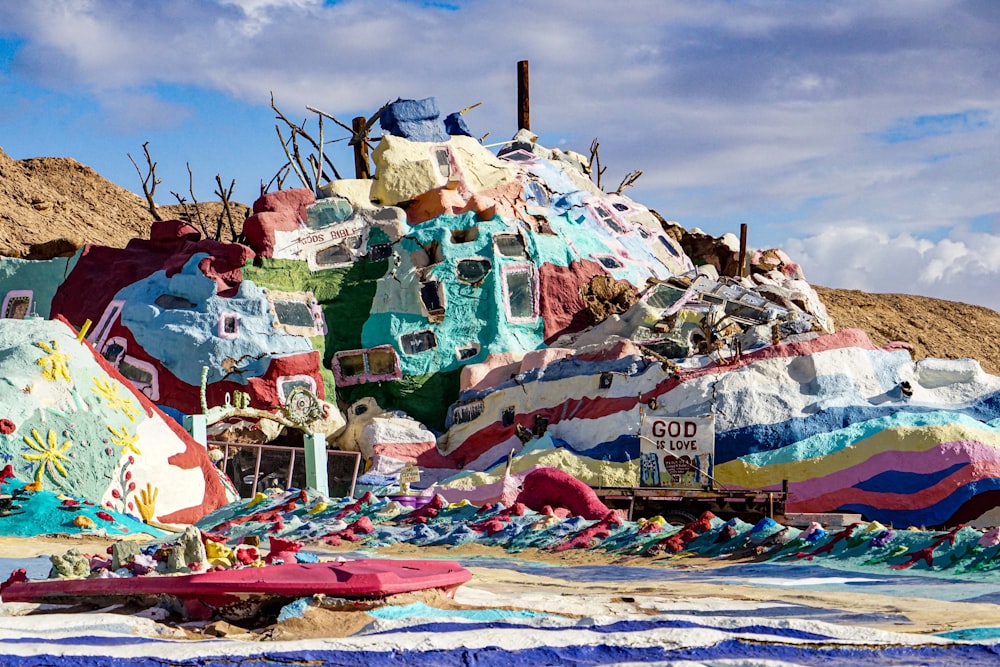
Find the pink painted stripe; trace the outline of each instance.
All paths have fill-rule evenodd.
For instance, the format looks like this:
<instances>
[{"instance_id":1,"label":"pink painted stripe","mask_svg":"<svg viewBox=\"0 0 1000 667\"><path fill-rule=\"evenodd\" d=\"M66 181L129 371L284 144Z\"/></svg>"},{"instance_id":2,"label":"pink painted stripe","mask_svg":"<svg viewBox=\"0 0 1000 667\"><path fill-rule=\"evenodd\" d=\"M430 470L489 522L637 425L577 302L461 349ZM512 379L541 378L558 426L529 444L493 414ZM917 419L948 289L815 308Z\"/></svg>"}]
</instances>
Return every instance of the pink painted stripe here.
<instances>
[{"instance_id":1,"label":"pink painted stripe","mask_svg":"<svg viewBox=\"0 0 1000 667\"><path fill-rule=\"evenodd\" d=\"M788 511L806 513L830 511L846 504L865 504L885 510L913 510L931 506L947 498L959 488L980 480L1000 478L1000 463L977 462L965 467L931 487L914 494L864 491L851 488L842 489L802 502L789 502Z\"/></svg>"},{"instance_id":2,"label":"pink painted stripe","mask_svg":"<svg viewBox=\"0 0 1000 667\"><path fill-rule=\"evenodd\" d=\"M825 475L791 483L790 490L796 502L801 502L856 485L886 471L892 470L901 472L930 473L949 467L960 462L983 461L1000 464L1000 450L993 446L973 440L961 440L938 444L926 450L890 450L877 453L860 464Z\"/></svg>"}]
</instances>

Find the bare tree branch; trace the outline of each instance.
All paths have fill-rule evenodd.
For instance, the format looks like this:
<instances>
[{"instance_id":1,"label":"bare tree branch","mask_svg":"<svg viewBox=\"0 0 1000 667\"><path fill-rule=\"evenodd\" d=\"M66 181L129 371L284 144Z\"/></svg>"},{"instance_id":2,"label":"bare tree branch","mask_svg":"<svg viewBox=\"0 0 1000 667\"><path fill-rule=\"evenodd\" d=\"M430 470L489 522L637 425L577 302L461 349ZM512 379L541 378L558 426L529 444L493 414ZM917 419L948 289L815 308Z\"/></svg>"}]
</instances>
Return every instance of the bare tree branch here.
<instances>
[{"instance_id":1,"label":"bare tree branch","mask_svg":"<svg viewBox=\"0 0 1000 667\"><path fill-rule=\"evenodd\" d=\"M223 209L220 213L216 229L215 239L220 241L223 217L226 219L230 233L230 242L237 242L239 238L233 218L231 206L231 198L236 182L234 178L227 189L223 187L221 177L217 174L215 178L218 187L215 192L216 196L220 197L223 205Z\"/></svg>"},{"instance_id":2,"label":"bare tree branch","mask_svg":"<svg viewBox=\"0 0 1000 667\"><path fill-rule=\"evenodd\" d=\"M146 141L143 145L148 170L146 175L144 176L135 160L130 153L126 153L134 166L141 180L144 195L147 201L149 211L154 220L158 221L163 220L154 201L154 196L157 185L161 183L160 179L156 178L155 172L157 164L152 161L148 146L150 141Z\"/></svg>"},{"instance_id":3,"label":"bare tree branch","mask_svg":"<svg viewBox=\"0 0 1000 667\"><path fill-rule=\"evenodd\" d=\"M595 138L592 142L590 149L590 156L588 162L588 168L592 174L596 174L596 185L600 190L602 187L602 179L607 167L602 168L600 163L599 150L599 141Z\"/></svg>"},{"instance_id":4,"label":"bare tree branch","mask_svg":"<svg viewBox=\"0 0 1000 667\"><path fill-rule=\"evenodd\" d=\"M640 170L635 170L630 172L624 176L614 194L620 194L629 187L633 186L638 179L642 176L643 172Z\"/></svg>"}]
</instances>

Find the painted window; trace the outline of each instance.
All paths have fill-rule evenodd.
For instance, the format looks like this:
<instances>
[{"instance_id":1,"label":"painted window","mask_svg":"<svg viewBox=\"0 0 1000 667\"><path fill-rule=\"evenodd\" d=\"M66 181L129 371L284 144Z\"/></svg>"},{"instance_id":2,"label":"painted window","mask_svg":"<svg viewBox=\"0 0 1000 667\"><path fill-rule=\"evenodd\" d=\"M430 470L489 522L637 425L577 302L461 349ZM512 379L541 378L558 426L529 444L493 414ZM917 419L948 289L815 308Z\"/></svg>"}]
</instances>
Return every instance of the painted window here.
<instances>
[{"instance_id":1,"label":"painted window","mask_svg":"<svg viewBox=\"0 0 1000 667\"><path fill-rule=\"evenodd\" d=\"M306 375L294 375L292 376L281 376L277 378L276 384L280 403L284 405L289 395L293 389L300 387L305 389L314 394L316 393L316 384L313 377Z\"/></svg>"},{"instance_id":2,"label":"painted window","mask_svg":"<svg viewBox=\"0 0 1000 667\"><path fill-rule=\"evenodd\" d=\"M492 267L491 263L488 259L481 257L474 257L459 260L456 265L456 272L458 280L469 284L476 285L486 278Z\"/></svg>"},{"instance_id":3,"label":"painted window","mask_svg":"<svg viewBox=\"0 0 1000 667\"><path fill-rule=\"evenodd\" d=\"M320 201L307 208L305 224L312 229L317 229L346 221L352 217L354 210L350 203L346 198L335 196Z\"/></svg>"},{"instance_id":4,"label":"painted window","mask_svg":"<svg viewBox=\"0 0 1000 667\"><path fill-rule=\"evenodd\" d=\"M445 313L445 293L444 288L441 282L436 280L431 280L420 283L420 290L419 294L426 316L430 321L439 322L443 320Z\"/></svg>"},{"instance_id":5,"label":"painted window","mask_svg":"<svg viewBox=\"0 0 1000 667\"><path fill-rule=\"evenodd\" d=\"M401 369L398 357L394 349L388 345L371 348L338 352L334 357L332 366L338 386L346 386L368 382L378 382L398 379L402 377Z\"/></svg>"},{"instance_id":6,"label":"painted window","mask_svg":"<svg viewBox=\"0 0 1000 667\"><path fill-rule=\"evenodd\" d=\"M31 312L31 308L33 293L31 290L12 290L7 293L4 299L2 307L3 317L7 319L24 319Z\"/></svg>"},{"instance_id":7,"label":"painted window","mask_svg":"<svg viewBox=\"0 0 1000 667\"><path fill-rule=\"evenodd\" d=\"M400 347L405 354L417 354L434 348L437 346L435 334L429 330L424 330L402 335L400 338Z\"/></svg>"},{"instance_id":8,"label":"painted window","mask_svg":"<svg viewBox=\"0 0 1000 667\"><path fill-rule=\"evenodd\" d=\"M311 337L325 334L327 330L322 310L311 292L294 293L266 290L266 295L270 304L274 327L282 329L290 335L305 336Z\"/></svg>"},{"instance_id":9,"label":"painted window","mask_svg":"<svg viewBox=\"0 0 1000 667\"><path fill-rule=\"evenodd\" d=\"M669 241L664 235L659 235L658 238L659 240L674 257L680 257L680 254L671 241Z\"/></svg>"},{"instance_id":10,"label":"painted window","mask_svg":"<svg viewBox=\"0 0 1000 667\"><path fill-rule=\"evenodd\" d=\"M118 364L118 371L149 399L155 401L159 399L158 382L158 376L157 369L151 364L126 354Z\"/></svg>"},{"instance_id":11,"label":"painted window","mask_svg":"<svg viewBox=\"0 0 1000 667\"><path fill-rule=\"evenodd\" d=\"M522 149L516 149L509 151L500 153L499 157L511 161L522 163L532 163L537 162L536 155Z\"/></svg>"},{"instance_id":12,"label":"painted window","mask_svg":"<svg viewBox=\"0 0 1000 667\"><path fill-rule=\"evenodd\" d=\"M479 343L472 343L467 345L461 346L456 348L456 357L458 361L467 361L477 356L481 350Z\"/></svg>"},{"instance_id":13,"label":"painted window","mask_svg":"<svg viewBox=\"0 0 1000 667\"><path fill-rule=\"evenodd\" d=\"M127 350L127 345L124 339L119 337L111 337L103 348L102 355L108 362L117 367Z\"/></svg>"},{"instance_id":14,"label":"painted window","mask_svg":"<svg viewBox=\"0 0 1000 667\"><path fill-rule=\"evenodd\" d=\"M238 338L240 327L240 319L238 314L232 313L223 313L219 315L218 326L218 336L225 339L233 339Z\"/></svg>"},{"instance_id":15,"label":"painted window","mask_svg":"<svg viewBox=\"0 0 1000 667\"><path fill-rule=\"evenodd\" d=\"M457 230L452 230L451 235L451 239L452 243L459 244L471 242L478 239L478 227L473 227Z\"/></svg>"},{"instance_id":16,"label":"painted window","mask_svg":"<svg viewBox=\"0 0 1000 667\"><path fill-rule=\"evenodd\" d=\"M527 258L524 242L521 236L517 234L500 234L493 237L494 243L498 252L505 257L518 258Z\"/></svg>"},{"instance_id":17,"label":"painted window","mask_svg":"<svg viewBox=\"0 0 1000 667\"><path fill-rule=\"evenodd\" d=\"M484 405L482 400L475 400L468 403L453 406L451 413L451 424L456 425L470 422L476 419L482 414Z\"/></svg>"},{"instance_id":18,"label":"painted window","mask_svg":"<svg viewBox=\"0 0 1000 667\"><path fill-rule=\"evenodd\" d=\"M279 323L286 325L300 327L312 327L314 323L313 314L308 305L302 301L274 301L274 309Z\"/></svg>"},{"instance_id":19,"label":"painted window","mask_svg":"<svg viewBox=\"0 0 1000 667\"><path fill-rule=\"evenodd\" d=\"M503 278L502 283L505 306L509 321L517 323L534 322L538 316L537 276L533 265L526 263L513 263L504 265L502 269Z\"/></svg>"},{"instance_id":20,"label":"painted window","mask_svg":"<svg viewBox=\"0 0 1000 667\"><path fill-rule=\"evenodd\" d=\"M367 258L370 261L379 261L388 259L393 253L391 244L375 244L370 246Z\"/></svg>"},{"instance_id":21,"label":"painted window","mask_svg":"<svg viewBox=\"0 0 1000 667\"><path fill-rule=\"evenodd\" d=\"M445 181L449 180L452 174L450 150L446 147L440 146L432 148L432 152L433 160L438 172Z\"/></svg>"},{"instance_id":22,"label":"painted window","mask_svg":"<svg viewBox=\"0 0 1000 667\"><path fill-rule=\"evenodd\" d=\"M601 265L608 269L619 269L623 267L623 263L618 259L611 255L596 255L594 256Z\"/></svg>"},{"instance_id":23,"label":"painted window","mask_svg":"<svg viewBox=\"0 0 1000 667\"><path fill-rule=\"evenodd\" d=\"M530 179L525 182L524 190L524 194L526 202L542 207L550 207L551 201L548 192L539 182Z\"/></svg>"},{"instance_id":24,"label":"painted window","mask_svg":"<svg viewBox=\"0 0 1000 667\"><path fill-rule=\"evenodd\" d=\"M170 294L162 294L153 302L162 309L189 309L194 308L196 304L185 298Z\"/></svg>"},{"instance_id":25,"label":"painted window","mask_svg":"<svg viewBox=\"0 0 1000 667\"><path fill-rule=\"evenodd\" d=\"M319 267L323 268L328 267L333 267L353 262L353 256L350 248L343 243L338 243L316 252L315 257L315 264ZM360 243L360 236L358 240Z\"/></svg>"},{"instance_id":26,"label":"painted window","mask_svg":"<svg viewBox=\"0 0 1000 667\"><path fill-rule=\"evenodd\" d=\"M118 318L124 305L124 301L120 300L113 300L107 306L100 320L88 338L96 349L102 349L109 333L111 327Z\"/></svg>"},{"instance_id":27,"label":"painted window","mask_svg":"<svg viewBox=\"0 0 1000 667\"><path fill-rule=\"evenodd\" d=\"M619 234L624 234L628 231L603 203L598 201L588 202L588 206L596 217L602 224L613 232Z\"/></svg>"}]
</instances>

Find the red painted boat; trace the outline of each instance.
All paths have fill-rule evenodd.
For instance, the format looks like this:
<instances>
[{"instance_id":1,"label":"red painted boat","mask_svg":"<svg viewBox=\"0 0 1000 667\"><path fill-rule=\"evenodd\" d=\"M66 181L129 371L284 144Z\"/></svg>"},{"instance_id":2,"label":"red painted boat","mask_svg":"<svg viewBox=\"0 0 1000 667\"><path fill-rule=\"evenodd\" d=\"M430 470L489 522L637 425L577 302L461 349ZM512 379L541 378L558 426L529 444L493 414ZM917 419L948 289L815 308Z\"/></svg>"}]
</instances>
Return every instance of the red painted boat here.
<instances>
[{"instance_id":1,"label":"red painted boat","mask_svg":"<svg viewBox=\"0 0 1000 667\"><path fill-rule=\"evenodd\" d=\"M76 604L92 601L104 602L165 596L176 598L182 603L188 618L204 618L214 612L231 617L252 615L262 602L277 599L307 597L316 595L360 601L381 599L391 595L427 590L440 590L449 595L471 578L471 573L455 561L421 560L362 559L313 563L294 563L181 575L151 575L123 578L25 580L23 570L12 573L11 578L0 587L0 596L4 602Z\"/></svg>"}]
</instances>

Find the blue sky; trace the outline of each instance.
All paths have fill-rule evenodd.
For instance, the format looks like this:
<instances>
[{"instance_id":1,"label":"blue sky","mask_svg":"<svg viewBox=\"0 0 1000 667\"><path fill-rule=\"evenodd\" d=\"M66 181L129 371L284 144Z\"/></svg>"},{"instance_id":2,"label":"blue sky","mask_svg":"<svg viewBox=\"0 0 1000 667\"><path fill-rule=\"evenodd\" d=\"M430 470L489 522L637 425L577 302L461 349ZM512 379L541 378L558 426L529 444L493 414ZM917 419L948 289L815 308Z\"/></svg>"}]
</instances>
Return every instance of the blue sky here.
<instances>
[{"instance_id":1,"label":"blue sky","mask_svg":"<svg viewBox=\"0 0 1000 667\"><path fill-rule=\"evenodd\" d=\"M189 162L199 200L214 200L215 176L237 181L236 198L250 203L285 160L274 131L270 93L289 118L314 121L307 104L344 119L372 113L389 99L435 97L444 113L483 103L465 116L472 132L490 143L508 140L516 129L516 61L530 60L532 127L544 144L586 153L597 138L608 190L635 168L644 174L627 194L683 225L719 235L749 223L751 246L783 248L801 263L811 283L873 291L915 293L1000 307L1000 149L1000 2L985 0L809 1L527 0L448 2L277 0L30 0L6 4L0 26L0 145L10 157L71 156L133 192L142 187L127 154L142 162L142 146L147 140L161 180L156 199L174 204L173 191L187 197ZM352 163L343 141L335 145L334 159L343 174L351 175Z\"/></svg>"}]
</instances>

